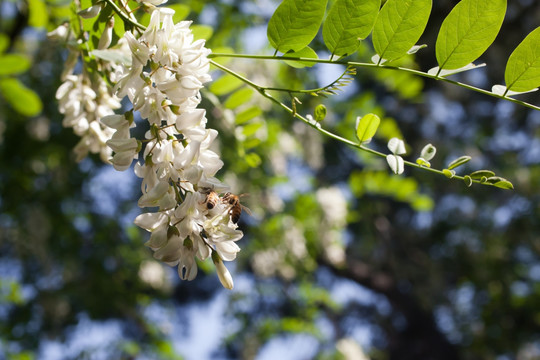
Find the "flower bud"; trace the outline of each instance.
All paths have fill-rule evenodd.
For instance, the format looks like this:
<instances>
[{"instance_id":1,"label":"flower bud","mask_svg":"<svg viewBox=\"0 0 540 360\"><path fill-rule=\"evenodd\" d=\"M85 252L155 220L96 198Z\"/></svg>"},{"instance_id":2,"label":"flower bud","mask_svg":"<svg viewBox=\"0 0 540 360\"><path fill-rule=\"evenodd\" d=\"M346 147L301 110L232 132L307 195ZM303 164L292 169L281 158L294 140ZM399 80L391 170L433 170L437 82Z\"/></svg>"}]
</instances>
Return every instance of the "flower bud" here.
<instances>
[{"instance_id":1,"label":"flower bud","mask_svg":"<svg viewBox=\"0 0 540 360\"><path fill-rule=\"evenodd\" d=\"M230 290L232 289L234 285L232 277L230 273L223 263L219 255L216 251L212 251L212 259L215 265L219 280L224 287Z\"/></svg>"},{"instance_id":2,"label":"flower bud","mask_svg":"<svg viewBox=\"0 0 540 360\"><path fill-rule=\"evenodd\" d=\"M110 45L112 41L113 30L114 26L114 17L111 17L106 26L98 43L98 44L97 48L101 50L103 49L107 49Z\"/></svg>"},{"instance_id":3,"label":"flower bud","mask_svg":"<svg viewBox=\"0 0 540 360\"><path fill-rule=\"evenodd\" d=\"M100 3L99 5L95 5L88 8L82 10L77 13L80 16L87 19L92 18L98 15L101 10L102 6Z\"/></svg>"}]
</instances>

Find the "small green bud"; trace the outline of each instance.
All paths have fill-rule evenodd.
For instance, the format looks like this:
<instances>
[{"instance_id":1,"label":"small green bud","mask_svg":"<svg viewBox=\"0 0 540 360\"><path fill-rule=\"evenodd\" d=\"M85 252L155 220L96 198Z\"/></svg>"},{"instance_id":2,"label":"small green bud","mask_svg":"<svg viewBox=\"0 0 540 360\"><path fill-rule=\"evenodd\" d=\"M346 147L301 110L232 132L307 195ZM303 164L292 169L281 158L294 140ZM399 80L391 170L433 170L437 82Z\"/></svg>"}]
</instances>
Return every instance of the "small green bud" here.
<instances>
[{"instance_id":1,"label":"small green bud","mask_svg":"<svg viewBox=\"0 0 540 360\"><path fill-rule=\"evenodd\" d=\"M453 170L448 169L444 169L442 170L444 175L449 178L453 178L455 175L455 171Z\"/></svg>"},{"instance_id":2,"label":"small green bud","mask_svg":"<svg viewBox=\"0 0 540 360\"><path fill-rule=\"evenodd\" d=\"M315 120L318 122L320 122L324 120L326 116L327 112L325 105L321 104L320 104L316 106L314 114L315 116Z\"/></svg>"},{"instance_id":3,"label":"small green bud","mask_svg":"<svg viewBox=\"0 0 540 360\"><path fill-rule=\"evenodd\" d=\"M431 166L430 162L421 157L419 157L418 159L417 157L416 163L421 166L423 166L428 168L432 167Z\"/></svg>"}]
</instances>

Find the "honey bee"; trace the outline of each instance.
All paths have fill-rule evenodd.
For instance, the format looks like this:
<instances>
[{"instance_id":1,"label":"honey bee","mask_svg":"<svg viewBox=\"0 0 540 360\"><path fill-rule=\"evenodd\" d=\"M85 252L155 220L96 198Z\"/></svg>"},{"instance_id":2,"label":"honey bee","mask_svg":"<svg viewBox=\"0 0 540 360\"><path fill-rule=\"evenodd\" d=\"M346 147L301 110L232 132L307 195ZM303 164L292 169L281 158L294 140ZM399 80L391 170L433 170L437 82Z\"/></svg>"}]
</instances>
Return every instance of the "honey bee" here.
<instances>
[{"instance_id":1,"label":"honey bee","mask_svg":"<svg viewBox=\"0 0 540 360\"><path fill-rule=\"evenodd\" d=\"M217 192L212 189L208 188L203 191L206 193L206 197L204 202L209 210L214 208L220 199L220 198Z\"/></svg>"},{"instance_id":2,"label":"honey bee","mask_svg":"<svg viewBox=\"0 0 540 360\"><path fill-rule=\"evenodd\" d=\"M239 198L246 194L242 194L238 196L231 193L227 192L221 199L223 203L230 205L229 214L232 221L236 224L239 220L242 210L246 211L249 215L251 212L248 208L241 204Z\"/></svg>"}]
</instances>

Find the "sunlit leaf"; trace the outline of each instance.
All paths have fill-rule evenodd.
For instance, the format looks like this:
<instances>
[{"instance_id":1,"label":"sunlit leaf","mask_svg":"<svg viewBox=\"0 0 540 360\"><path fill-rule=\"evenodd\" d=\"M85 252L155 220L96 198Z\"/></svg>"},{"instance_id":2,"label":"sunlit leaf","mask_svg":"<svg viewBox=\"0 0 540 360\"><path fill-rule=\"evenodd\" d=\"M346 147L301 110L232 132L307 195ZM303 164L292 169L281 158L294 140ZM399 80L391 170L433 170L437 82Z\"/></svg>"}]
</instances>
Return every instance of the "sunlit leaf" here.
<instances>
[{"instance_id":1,"label":"sunlit leaf","mask_svg":"<svg viewBox=\"0 0 540 360\"><path fill-rule=\"evenodd\" d=\"M4 78L0 80L0 92L7 102L19 113L26 116L34 116L39 114L42 110L43 105L38 95L32 90L28 88L17 79L13 78Z\"/></svg>"},{"instance_id":2,"label":"sunlit leaf","mask_svg":"<svg viewBox=\"0 0 540 360\"><path fill-rule=\"evenodd\" d=\"M460 166L470 161L472 157L468 156L462 156L454 160L448 165L448 169L451 170Z\"/></svg>"},{"instance_id":3,"label":"sunlit leaf","mask_svg":"<svg viewBox=\"0 0 540 360\"><path fill-rule=\"evenodd\" d=\"M257 106L253 106L249 108L244 110L237 114L235 121L237 125L243 124L244 123L262 114L262 110L258 107Z\"/></svg>"},{"instance_id":4,"label":"sunlit leaf","mask_svg":"<svg viewBox=\"0 0 540 360\"><path fill-rule=\"evenodd\" d=\"M245 155L245 160L248 165L253 168L256 168L260 166L262 162L262 160L258 154L256 153L249 153Z\"/></svg>"},{"instance_id":5,"label":"sunlit leaf","mask_svg":"<svg viewBox=\"0 0 540 360\"><path fill-rule=\"evenodd\" d=\"M492 184L495 186L504 189L514 189L513 185L510 181L506 180L500 180L502 181L498 181Z\"/></svg>"},{"instance_id":6,"label":"sunlit leaf","mask_svg":"<svg viewBox=\"0 0 540 360\"><path fill-rule=\"evenodd\" d=\"M243 127L242 132L244 136L249 137L253 135L260 129L263 124L262 122L254 122L248 124Z\"/></svg>"},{"instance_id":7,"label":"sunlit leaf","mask_svg":"<svg viewBox=\"0 0 540 360\"><path fill-rule=\"evenodd\" d=\"M507 89L512 91L523 92L531 90L540 86L540 27L538 27L527 36L516 48L510 56L508 60L505 72L505 81L507 85Z\"/></svg>"},{"instance_id":8,"label":"sunlit leaf","mask_svg":"<svg viewBox=\"0 0 540 360\"><path fill-rule=\"evenodd\" d=\"M241 80L229 74L227 74L222 76L217 80L212 83L209 87L210 91L215 94L219 96L224 95L233 91L237 89L244 84Z\"/></svg>"},{"instance_id":9,"label":"sunlit leaf","mask_svg":"<svg viewBox=\"0 0 540 360\"><path fill-rule=\"evenodd\" d=\"M18 54L6 54L0 56L0 75L13 75L25 72L30 68L31 64L30 60L25 56Z\"/></svg>"},{"instance_id":10,"label":"sunlit leaf","mask_svg":"<svg viewBox=\"0 0 540 360\"><path fill-rule=\"evenodd\" d=\"M500 188L507 189L512 189L514 188L511 182L510 183L507 179L497 176L492 176L487 178L485 182L491 183L492 184Z\"/></svg>"},{"instance_id":11,"label":"sunlit leaf","mask_svg":"<svg viewBox=\"0 0 540 360\"><path fill-rule=\"evenodd\" d=\"M425 159L421 157L420 157L416 159L416 162L418 165L430 168L431 166L430 162Z\"/></svg>"},{"instance_id":12,"label":"sunlit leaf","mask_svg":"<svg viewBox=\"0 0 540 360\"><path fill-rule=\"evenodd\" d=\"M485 177L487 178L495 176L495 173L489 170L478 170L468 175L473 179L482 179L480 178Z\"/></svg>"},{"instance_id":13,"label":"sunlit leaf","mask_svg":"<svg viewBox=\"0 0 540 360\"><path fill-rule=\"evenodd\" d=\"M449 178L453 178L455 175L455 171L453 170L447 169L443 169L442 171L445 176Z\"/></svg>"},{"instance_id":14,"label":"sunlit leaf","mask_svg":"<svg viewBox=\"0 0 540 360\"><path fill-rule=\"evenodd\" d=\"M506 0L463 0L454 7L454 8L443 22L436 41L436 58L441 69L455 69L460 68L476 60L490 45L494 41L501 26L506 12Z\"/></svg>"},{"instance_id":15,"label":"sunlit leaf","mask_svg":"<svg viewBox=\"0 0 540 360\"><path fill-rule=\"evenodd\" d=\"M9 45L9 38L6 34L2 33L0 33L0 53L2 53L6 50Z\"/></svg>"},{"instance_id":16,"label":"sunlit leaf","mask_svg":"<svg viewBox=\"0 0 540 360\"><path fill-rule=\"evenodd\" d=\"M42 0L28 0L29 17L28 22L29 25L38 28L43 28L47 26L48 22L48 13L46 3Z\"/></svg>"},{"instance_id":17,"label":"sunlit leaf","mask_svg":"<svg viewBox=\"0 0 540 360\"><path fill-rule=\"evenodd\" d=\"M463 179L463 180L467 187L470 187L471 186L473 182L471 177L469 175L465 175Z\"/></svg>"},{"instance_id":18,"label":"sunlit leaf","mask_svg":"<svg viewBox=\"0 0 540 360\"><path fill-rule=\"evenodd\" d=\"M411 202L411 206L414 210L419 211L430 211L434 208L434 203L433 199L426 195L422 194L415 194L417 195L413 197Z\"/></svg>"},{"instance_id":19,"label":"sunlit leaf","mask_svg":"<svg viewBox=\"0 0 540 360\"><path fill-rule=\"evenodd\" d=\"M184 4L167 4L167 7L174 10L175 14L173 15L173 19L174 23L176 23L183 20L189 15L190 11L190 7Z\"/></svg>"},{"instance_id":20,"label":"sunlit leaf","mask_svg":"<svg viewBox=\"0 0 540 360\"><path fill-rule=\"evenodd\" d=\"M113 30L116 35L118 38L122 38L124 36L125 32L125 28L124 23L121 19L117 14L114 14L114 25Z\"/></svg>"},{"instance_id":21,"label":"sunlit leaf","mask_svg":"<svg viewBox=\"0 0 540 360\"><path fill-rule=\"evenodd\" d=\"M358 117L356 124L356 135L360 143L366 142L370 140L375 134L380 123L380 118L376 115L371 113L362 117L362 118Z\"/></svg>"},{"instance_id":22,"label":"sunlit leaf","mask_svg":"<svg viewBox=\"0 0 540 360\"><path fill-rule=\"evenodd\" d=\"M232 94L228 97L224 104L225 107L229 109L234 109L250 100L254 92L255 91L251 88L246 87L241 89L240 89Z\"/></svg>"},{"instance_id":23,"label":"sunlit leaf","mask_svg":"<svg viewBox=\"0 0 540 360\"><path fill-rule=\"evenodd\" d=\"M330 10L323 25L323 37L325 44L330 51L332 55L343 56L351 54L355 52L359 45L359 40L366 38L370 33L377 16L380 6L380 0L365 0L361 1L353 0L336 0Z\"/></svg>"},{"instance_id":24,"label":"sunlit leaf","mask_svg":"<svg viewBox=\"0 0 540 360\"><path fill-rule=\"evenodd\" d=\"M309 45L316 35L322 22L326 7L327 0L284 0L278 7L272 16L268 24L267 34L270 44L277 50L283 53L291 51L298 51Z\"/></svg>"},{"instance_id":25,"label":"sunlit leaf","mask_svg":"<svg viewBox=\"0 0 540 360\"><path fill-rule=\"evenodd\" d=\"M283 56L289 57L306 58L318 59L318 56L315 51L308 46L297 52L289 52ZM293 67L297 68L312 67L316 62L304 61L284 60L284 62Z\"/></svg>"},{"instance_id":26,"label":"sunlit leaf","mask_svg":"<svg viewBox=\"0 0 540 360\"><path fill-rule=\"evenodd\" d=\"M432 0L388 0L383 7L375 24L373 31L373 43L375 50L380 57L388 61L394 60L407 54L408 52L418 40L424 31L431 12Z\"/></svg>"},{"instance_id":27,"label":"sunlit leaf","mask_svg":"<svg viewBox=\"0 0 540 360\"><path fill-rule=\"evenodd\" d=\"M213 28L209 26L205 25L193 25L190 27L193 33L194 39L199 40L197 39L202 39L207 40L211 38L213 34Z\"/></svg>"},{"instance_id":28,"label":"sunlit leaf","mask_svg":"<svg viewBox=\"0 0 540 360\"><path fill-rule=\"evenodd\" d=\"M327 112L326 106L322 104L318 104L320 105L317 105L314 112L315 119L318 123L319 122L323 121L326 116Z\"/></svg>"}]
</instances>

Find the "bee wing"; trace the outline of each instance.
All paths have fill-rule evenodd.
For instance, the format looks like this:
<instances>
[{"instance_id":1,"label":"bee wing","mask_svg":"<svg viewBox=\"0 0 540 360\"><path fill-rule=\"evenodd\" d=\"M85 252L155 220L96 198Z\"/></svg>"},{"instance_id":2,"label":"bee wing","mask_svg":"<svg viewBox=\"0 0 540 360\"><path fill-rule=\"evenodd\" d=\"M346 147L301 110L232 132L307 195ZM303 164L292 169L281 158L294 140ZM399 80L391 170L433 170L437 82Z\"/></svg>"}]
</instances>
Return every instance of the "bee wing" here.
<instances>
[{"instance_id":1,"label":"bee wing","mask_svg":"<svg viewBox=\"0 0 540 360\"><path fill-rule=\"evenodd\" d=\"M246 212L248 215L252 216L252 211L247 207L241 204L242 210Z\"/></svg>"}]
</instances>

